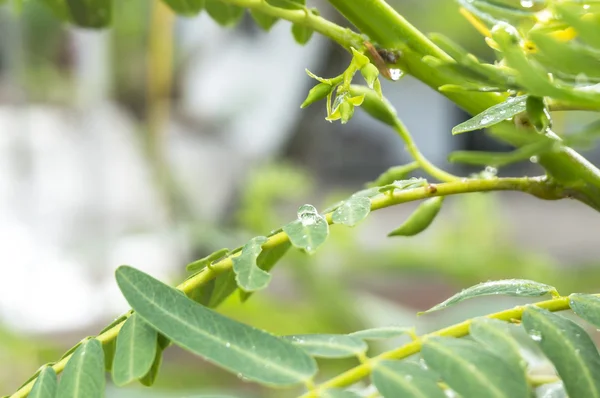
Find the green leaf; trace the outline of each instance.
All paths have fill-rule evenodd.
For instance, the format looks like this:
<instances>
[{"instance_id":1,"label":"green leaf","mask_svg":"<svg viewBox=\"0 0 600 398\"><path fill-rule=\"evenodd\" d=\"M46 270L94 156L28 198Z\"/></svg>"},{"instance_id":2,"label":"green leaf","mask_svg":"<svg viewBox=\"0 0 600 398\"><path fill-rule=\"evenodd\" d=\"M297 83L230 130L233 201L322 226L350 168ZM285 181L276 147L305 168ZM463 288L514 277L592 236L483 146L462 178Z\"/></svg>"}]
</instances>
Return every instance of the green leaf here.
<instances>
[{"instance_id":1,"label":"green leaf","mask_svg":"<svg viewBox=\"0 0 600 398\"><path fill-rule=\"evenodd\" d=\"M324 243L329 233L329 227L326 219L317 212L316 208L310 205L302 205L298 211L298 220L292 222L284 226L283 230L288 236L292 245L298 248L303 249L310 253L315 252L318 247Z\"/></svg>"},{"instance_id":2,"label":"green leaf","mask_svg":"<svg viewBox=\"0 0 600 398\"><path fill-rule=\"evenodd\" d=\"M331 93L334 88L330 83L324 83L320 82L311 89L303 103L301 104L301 108L305 108L316 102L321 100L327 97Z\"/></svg>"},{"instance_id":3,"label":"green leaf","mask_svg":"<svg viewBox=\"0 0 600 398\"><path fill-rule=\"evenodd\" d=\"M314 360L299 348L279 338L257 329L227 318L190 300L179 291L131 267L121 266L116 271L117 282L126 299L134 310L153 327L176 344L198 355L215 364L249 379L266 385L285 386L300 383L311 378L318 371Z\"/></svg>"},{"instance_id":4,"label":"green leaf","mask_svg":"<svg viewBox=\"0 0 600 398\"><path fill-rule=\"evenodd\" d=\"M104 355L101 343L95 339L91 339L82 343L76 350L66 365L59 384L57 398L95 398L104 396L105 382Z\"/></svg>"},{"instance_id":5,"label":"green leaf","mask_svg":"<svg viewBox=\"0 0 600 398\"><path fill-rule=\"evenodd\" d=\"M102 346L104 354L104 356L105 370L108 372L112 372L113 362L116 349L116 339L111 339L111 340L103 342Z\"/></svg>"},{"instance_id":6,"label":"green leaf","mask_svg":"<svg viewBox=\"0 0 600 398\"><path fill-rule=\"evenodd\" d=\"M305 6L305 0L266 0L267 3L272 6L275 7L294 10L303 9Z\"/></svg>"},{"instance_id":7,"label":"green leaf","mask_svg":"<svg viewBox=\"0 0 600 398\"><path fill-rule=\"evenodd\" d=\"M244 246L240 255L232 258L233 264L233 269L236 275L236 280L239 287L248 292L264 289L268 284L272 276L258 267L257 263L257 259L262 250L262 245L267 242L267 237L260 236L252 239Z\"/></svg>"},{"instance_id":8,"label":"green leaf","mask_svg":"<svg viewBox=\"0 0 600 398\"><path fill-rule=\"evenodd\" d=\"M375 340L390 339L398 337L403 335L410 334L414 334L414 327L388 326L373 328L350 333L349 336L359 338L365 340Z\"/></svg>"},{"instance_id":9,"label":"green leaf","mask_svg":"<svg viewBox=\"0 0 600 398\"><path fill-rule=\"evenodd\" d=\"M187 271L196 271L202 269L207 266L219 259L227 255L230 251L226 248L222 248L207 256L201 259L195 261L187 265L186 268Z\"/></svg>"},{"instance_id":10,"label":"green leaf","mask_svg":"<svg viewBox=\"0 0 600 398\"><path fill-rule=\"evenodd\" d=\"M76 24L82 27L91 28L99 28L104 27L110 24L112 17L112 0L65 0L70 12L71 17Z\"/></svg>"},{"instance_id":11,"label":"green leaf","mask_svg":"<svg viewBox=\"0 0 600 398\"><path fill-rule=\"evenodd\" d=\"M141 378L148 373L154 361L156 351L157 331L151 327L134 313L127 320L120 331L117 337L117 343L112 375L113 381L117 386L122 386L136 380Z\"/></svg>"},{"instance_id":12,"label":"green leaf","mask_svg":"<svg viewBox=\"0 0 600 398\"><path fill-rule=\"evenodd\" d=\"M165 4L171 8L176 14L186 16L192 16L196 15L204 8L205 4L205 0L162 0Z\"/></svg>"},{"instance_id":13,"label":"green leaf","mask_svg":"<svg viewBox=\"0 0 600 398\"><path fill-rule=\"evenodd\" d=\"M508 364L492 353L486 350L482 350L480 345L471 341L447 337L432 337L423 342L422 355L428 366L441 376L444 382L461 396L468 397L507 398L530 398L529 388L524 372L520 369L511 368Z\"/></svg>"},{"instance_id":14,"label":"green leaf","mask_svg":"<svg viewBox=\"0 0 600 398\"><path fill-rule=\"evenodd\" d=\"M350 85L350 94L353 96L359 96L364 95L364 100L360 108L369 114L370 116L379 121L390 126L395 127L399 122L395 109L386 99L379 96L376 91L365 86L355 85Z\"/></svg>"},{"instance_id":15,"label":"green leaf","mask_svg":"<svg viewBox=\"0 0 600 398\"><path fill-rule=\"evenodd\" d=\"M381 395L385 398L445 398L446 396L437 383L437 375L428 370L422 368L416 363L386 360L376 362L372 374L372 381Z\"/></svg>"},{"instance_id":16,"label":"green leaf","mask_svg":"<svg viewBox=\"0 0 600 398\"><path fill-rule=\"evenodd\" d=\"M417 161L405 165L395 166L390 168L383 173L375 180L367 184L367 188L379 187L390 184L397 180L404 180L412 172L416 170L420 167Z\"/></svg>"},{"instance_id":17,"label":"green leaf","mask_svg":"<svg viewBox=\"0 0 600 398\"><path fill-rule=\"evenodd\" d=\"M285 339L300 347L311 356L325 358L343 358L356 356L366 352L368 348L367 344L360 338L347 335L327 334L307 334L303 335L284 336Z\"/></svg>"},{"instance_id":18,"label":"green leaf","mask_svg":"<svg viewBox=\"0 0 600 398\"><path fill-rule=\"evenodd\" d=\"M334 388L332 389L328 389L321 393L320 397L323 398L360 398L361 396L351 391Z\"/></svg>"},{"instance_id":19,"label":"green leaf","mask_svg":"<svg viewBox=\"0 0 600 398\"><path fill-rule=\"evenodd\" d=\"M158 333L158 338L156 344L156 350L154 359L151 367L147 374L145 375L139 380L142 385L149 387L153 385L156 379L162 363L163 351L169 346L170 342L164 335Z\"/></svg>"},{"instance_id":20,"label":"green leaf","mask_svg":"<svg viewBox=\"0 0 600 398\"><path fill-rule=\"evenodd\" d=\"M504 360L507 364L516 369L520 368L526 370L527 364L520 354L520 347L518 343L511 333L511 324L499 320L484 317L475 319L471 322L470 329L470 335L478 342L497 355Z\"/></svg>"},{"instance_id":21,"label":"green leaf","mask_svg":"<svg viewBox=\"0 0 600 398\"><path fill-rule=\"evenodd\" d=\"M292 24L292 29L291 27L292 34L296 42L302 45L306 44L312 36L314 32L311 28L305 26L300 24Z\"/></svg>"},{"instance_id":22,"label":"green leaf","mask_svg":"<svg viewBox=\"0 0 600 398\"><path fill-rule=\"evenodd\" d=\"M600 356L595 345L587 333L580 326L564 317L553 313L547 310L533 306L528 306L523 313L522 322L525 329L535 342L536 341L546 356L551 360L563 382L569 397L600 398Z\"/></svg>"},{"instance_id":23,"label":"green leaf","mask_svg":"<svg viewBox=\"0 0 600 398\"><path fill-rule=\"evenodd\" d=\"M69 9L67 6L66 0L40 0L44 5L48 7L57 18L63 21L70 21L71 17Z\"/></svg>"},{"instance_id":24,"label":"green leaf","mask_svg":"<svg viewBox=\"0 0 600 398\"><path fill-rule=\"evenodd\" d=\"M580 317L600 329L600 297L594 295L574 293L569 296L570 306L573 311Z\"/></svg>"},{"instance_id":25,"label":"green leaf","mask_svg":"<svg viewBox=\"0 0 600 398\"><path fill-rule=\"evenodd\" d=\"M278 20L278 18L269 15L261 12L254 9L250 9L250 14L253 19L259 27L266 31L270 30Z\"/></svg>"},{"instance_id":26,"label":"green leaf","mask_svg":"<svg viewBox=\"0 0 600 398\"><path fill-rule=\"evenodd\" d=\"M501 295L521 297L537 297L549 294L556 297L558 294L555 287L529 280L515 279L507 279L509 280L488 281L465 289L439 304L426 311L419 313L422 314L439 310L450 306L465 300L477 297L492 295Z\"/></svg>"},{"instance_id":27,"label":"green leaf","mask_svg":"<svg viewBox=\"0 0 600 398\"><path fill-rule=\"evenodd\" d=\"M519 162L528 160L533 156L538 156L552 150L558 142L540 135L541 140L532 143L521 147L511 152L494 152L472 151L457 151L453 152L449 155L448 160L453 163L457 162L475 165L483 165L487 166L500 167Z\"/></svg>"},{"instance_id":28,"label":"green leaf","mask_svg":"<svg viewBox=\"0 0 600 398\"><path fill-rule=\"evenodd\" d=\"M388 236L413 236L423 231L429 227L434 220L441 209L444 197L436 197L425 200L409 217L401 226L388 234Z\"/></svg>"},{"instance_id":29,"label":"green leaf","mask_svg":"<svg viewBox=\"0 0 600 398\"><path fill-rule=\"evenodd\" d=\"M565 390L564 391L564 386L562 382L557 382L553 383L545 384L536 389L536 397L543 398L569 398Z\"/></svg>"},{"instance_id":30,"label":"green leaf","mask_svg":"<svg viewBox=\"0 0 600 398\"><path fill-rule=\"evenodd\" d=\"M236 274L232 269L222 274L221 274L216 278L213 291L209 301L208 307L213 308L218 306L237 289L238 286L236 280Z\"/></svg>"},{"instance_id":31,"label":"green leaf","mask_svg":"<svg viewBox=\"0 0 600 398\"><path fill-rule=\"evenodd\" d=\"M259 268L269 273L276 264L287 252L291 246L291 242L286 242L262 251L258 257L256 262ZM241 290L240 295L241 301L244 302L250 297L252 293Z\"/></svg>"},{"instance_id":32,"label":"green leaf","mask_svg":"<svg viewBox=\"0 0 600 398\"><path fill-rule=\"evenodd\" d=\"M497 105L491 107L465 122L462 123L456 126L452 129L452 134L458 134L485 128L492 126L516 115L526 110L526 104L527 96L509 97L507 100Z\"/></svg>"},{"instance_id":33,"label":"green leaf","mask_svg":"<svg viewBox=\"0 0 600 398\"><path fill-rule=\"evenodd\" d=\"M577 75L581 73L591 77L596 77L600 76L600 58L597 53L587 50L590 48L573 41L563 42L541 32L531 31L529 36L538 48L538 52L535 54L536 58L551 70L558 71L567 74Z\"/></svg>"},{"instance_id":34,"label":"green leaf","mask_svg":"<svg viewBox=\"0 0 600 398\"><path fill-rule=\"evenodd\" d=\"M583 42L597 49L600 49L600 32L598 29L598 19L597 15L591 19L582 19L580 15L578 15L582 8L578 5L563 3L553 3L553 7L557 10L561 18L563 19L576 30Z\"/></svg>"},{"instance_id":35,"label":"green leaf","mask_svg":"<svg viewBox=\"0 0 600 398\"><path fill-rule=\"evenodd\" d=\"M58 382L56 373L51 366L44 366L41 370L37 379L33 386L32 390L28 396L30 398L54 398L56 395Z\"/></svg>"},{"instance_id":36,"label":"green leaf","mask_svg":"<svg viewBox=\"0 0 600 398\"><path fill-rule=\"evenodd\" d=\"M236 24L242 17L244 13L244 8L239 7L225 3L220 0L205 0L205 8L210 17L221 26L231 26Z\"/></svg>"},{"instance_id":37,"label":"green leaf","mask_svg":"<svg viewBox=\"0 0 600 398\"><path fill-rule=\"evenodd\" d=\"M367 197L354 196L341 204L334 212L332 216L333 223L338 224L343 224L351 227L356 225L361 221L367 217L370 212L371 206L371 200Z\"/></svg>"}]
</instances>

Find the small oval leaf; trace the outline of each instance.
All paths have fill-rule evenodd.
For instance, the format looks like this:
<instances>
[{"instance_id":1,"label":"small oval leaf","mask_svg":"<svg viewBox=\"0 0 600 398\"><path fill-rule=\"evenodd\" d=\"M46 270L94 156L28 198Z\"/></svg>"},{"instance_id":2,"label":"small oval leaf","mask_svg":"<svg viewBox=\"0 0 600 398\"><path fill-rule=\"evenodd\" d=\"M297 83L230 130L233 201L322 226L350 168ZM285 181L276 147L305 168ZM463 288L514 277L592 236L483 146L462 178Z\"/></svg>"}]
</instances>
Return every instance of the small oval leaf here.
<instances>
[{"instance_id":1,"label":"small oval leaf","mask_svg":"<svg viewBox=\"0 0 600 398\"><path fill-rule=\"evenodd\" d=\"M451 306L464 300L482 296L495 295L503 295L519 297L536 297L551 294L554 296L558 295L556 289L552 286L528 280L516 279L509 279L507 280L491 281L482 283L465 289L439 304L426 311L418 313L423 314L439 310Z\"/></svg>"},{"instance_id":2,"label":"small oval leaf","mask_svg":"<svg viewBox=\"0 0 600 398\"><path fill-rule=\"evenodd\" d=\"M575 397L600 398L600 356L595 345L587 333L580 326L568 319L544 309L533 306L528 306L523 313L522 324L528 333L538 344L546 356L551 360L563 382L569 397Z\"/></svg>"},{"instance_id":3,"label":"small oval leaf","mask_svg":"<svg viewBox=\"0 0 600 398\"><path fill-rule=\"evenodd\" d=\"M73 21L79 26L89 28L99 28L104 27L110 24L112 17L112 0L88 0L84 1L80 0L65 0L70 12Z\"/></svg>"},{"instance_id":4,"label":"small oval leaf","mask_svg":"<svg viewBox=\"0 0 600 398\"><path fill-rule=\"evenodd\" d=\"M425 200L409 217L401 226L388 234L388 236L413 236L423 231L430 226L441 209L444 197L440 196Z\"/></svg>"},{"instance_id":5,"label":"small oval leaf","mask_svg":"<svg viewBox=\"0 0 600 398\"><path fill-rule=\"evenodd\" d=\"M356 225L361 221L367 217L370 212L371 206L371 202L368 197L352 196L351 198L343 202L334 212L332 216L333 223L346 225L351 227Z\"/></svg>"},{"instance_id":6,"label":"small oval leaf","mask_svg":"<svg viewBox=\"0 0 600 398\"><path fill-rule=\"evenodd\" d=\"M308 334L304 335L283 336L285 339L300 347L311 356L325 358L342 358L355 356L366 352L368 348L367 344L359 338L347 335L325 334Z\"/></svg>"},{"instance_id":7,"label":"small oval leaf","mask_svg":"<svg viewBox=\"0 0 600 398\"><path fill-rule=\"evenodd\" d=\"M44 366L41 370L33 387L28 397L31 398L54 398L56 395L58 382L56 373L51 366Z\"/></svg>"},{"instance_id":8,"label":"small oval leaf","mask_svg":"<svg viewBox=\"0 0 600 398\"><path fill-rule=\"evenodd\" d=\"M430 371L423 368L416 363L386 360L384 361L376 362L372 374L372 381L381 395L385 398L445 398L446 396L437 383L437 375Z\"/></svg>"},{"instance_id":9,"label":"small oval leaf","mask_svg":"<svg viewBox=\"0 0 600 398\"><path fill-rule=\"evenodd\" d=\"M142 385L149 387L153 385L156 379L162 363L162 356L164 350L169 346L171 342L163 334L159 334L157 339L155 355L153 362L148 373L139 380Z\"/></svg>"},{"instance_id":10,"label":"small oval leaf","mask_svg":"<svg viewBox=\"0 0 600 398\"><path fill-rule=\"evenodd\" d=\"M494 319L484 317L475 319L470 323L470 335L478 342L507 362L512 367L516 369L520 368L525 371L528 363L521 357L519 344L512 336L510 328L513 326L509 323Z\"/></svg>"},{"instance_id":11,"label":"small oval leaf","mask_svg":"<svg viewBox=\"0 0 600 398\"><path fill-rule=\"evenodd\" d=\"M324 243L329 233L329 226L326 219L318 213L316 209L310 205L302 205L298 211L298 220L292 222L284 226L283 230L288 236L292 245L298 248L303 249L310 253L315 252L318 247Z\"/></svg>"},{"instance_id":12,"label":"small oval leaf","mask_svg":"<svg viewBox=\"0 0 600 398\"><path fill-rule=\"evenodd\" d=\"M278 18L269 15L254 9L250 9L250 14L253 19L259 27L266 31L270 30L278 20Z\"/></svg>"},{"instance_id":13,"label":"small oval leaf","mask_svg":"<svg viewBox=\"0 0 600 398\"><path fill-rule=\"evenodd\" d=\"M494 125L512 117L526 110L526 104L527 96L520 96L516 97L509 97L506 101L491 107L465 122L462 123L456 126L452 129L452 134L457 134L482 129Z\"/></svg>"},{"instance_id":14,"label":"small oval leaf","mask_svg":"<svg viewBox=\"0 0 600 398\"><path fill-rule=\"evenodd\" d=\"M215 261L223 257L229 253L229 249L225 248L222 248L207 256L201 259L195 261L187 265L186 268L187 271L196 271L202 269L210 264Z\"/></svg>"},{"instance_id":15,"label":"small oval leaf","mask_svg":"<svg viewBox=\"0 0 600 398\"><path fill-rule=\"evenodd\" d=\"M222 302L234 292L238 287L236 280L236 274L232 269L222 274L218 275L215 281L213 289L207 306L211 308L215 308L219 306Z\"/></svg>"},{"instance_id":16,"label":"small oval leaf","mask_svg":"<svg viewBox=\"0 0 600 398\"><path fill-rule=\"evenodd\" d=\"M236 280L239 287L248 292L264 289L269 283L271 276L269 273L259 268L257 264L257 259L262 251L262 245L267 242L267 237L260 236L252 239L244 246L240 255L232 258L233 264L233 269L236 275Z\"/></svg>"},{"instance_id":17,"label":"small oval leaf","mask_svg":"<svg viewBox=\"0 0 600 398\"><path fill-rule=\"evenodd\" d=\"M173 10L176 14L184 16L192 16L196 15L203 9L205 4L205 0L162 0L165 4Z\"/></svg>"},{"instance_id":18,"label":"small oval leaf","mask_svg":"<svg viewBox=\"0 0 600 398\"><path fill-rule=\"evenodd\" d=\"M569 296L570 304L571 309L580 317L600 329L600 297L594 295L574 293Z\"/></svg>"},{"instance_id":19,"label":"small oval leaf","mask_svg":"<svg viewBox=\"0 0 600 398\"><path fill-rule=\"evenodd\" d=\"M95 339L91 339L82 343L75 351L69 360L66 365L59 384L57 398L95 398L104 396L105 382L104 355L101 343Z\"/></svg>"},{"instance_id":20,"label":"small oval leaf","mask_svg":"<svg viewBox=\"0 0 600 398\"><path fill-rule=\"evenodd\" d=\"M206 11L215 22L222 26L231 26L236 24L243 16L244 12L244 8L239 7L225 3L220 0L205 0L205 7Z\"/></svg>"},{"instance_id":21,"label":"small oval leaf","mask_svg":"<svg viewBox=\"0 0 600 398\"><path fill-rule=\"evenodd\" d=\"M322 398L360 398L361 396L356 393L351 391L333 388L334 389L328 389L323 392L320 396Z\"/></svg>"},{"instance_id":22,"label":"small oval leaf","mask_svg":"<svg viewBox=\"0 0 600 398\"><path fill-rule=\"evenodd\" d=\"M134 310L153 327L176 344L230 371L257 382L269 385L284 386L300 383L311 378L318 371L314 360L298 347L279 338L249 326L227 318L190 300L179 291L134 268L121 265L116 272L117 282L126 299Z\"/></svg>"},{"instance_id":23,"label":"small oval leaf","mask_svg":"<svg viewBox=\"0 0 600 398\"><path fill-rule=\"evenodd\" d=\"M148 373L154 361L156 352L157 331L140 318L135 313L127 319L117 337L117 342L112 374L113 382L118 386L122 386L136 380L141 378Z\"/></svg>"},{"instance_id":24,"label":"small oval leaf","mask_svg":"<svg viewBox=\"0 0 600 398\"><path fill-rule=\"evenodd\" d=\"M413 334L415 329L414 327L388 326L382 326L384 327L373 328L350 333L349 336L359 338L365 340L375 340L390 339L398 337L404 335L409 334Z\"/></svg>"},{"instance_id":25,"label":"small oval leaf","mask_svg":"<svg viewBox=\"0 0 600 398\"><path fill-rule=\"evenodd\" d=\"M530 392L524 372L520 369L514 369L491 352L482 349L480 345L471 341L447 337L432 337L423 342L422 355L428 366L441 376L444 382L461 396L468 397L507 398L530 398Z\"/></svg>"},{"instance_id":26,"label":"small oval leaf","mask_svg":"<svg viewBox=\"0 0 600 398\"><path fill-rule=\"evenodd\" d=\"M412 172L416 170L420 167L418 162L413 162L405 165L395 166L390 168L380 175L377 179L372 182L368 183L367 186L369 188L377 187L390 184L397 180L404 180Z\"/></svg>"},{"instance_id":27,"label":"small oval leaf","mask_svg":"<svg viewBox=\"0 0 600 398\"><path fill-rule=\"evenodd\" d=\"M313 29L300 24L293 24L291 30L294 38L296 42L302 45L306 44L311 38L314 32Z\"/></svg>"},{"instance_id":28,"label":"small oval leaf","mask_svg":"<svg viewBox=\"0 0 600 398\"><path fill-rule=\"evenodd\" d=\"M272 6L275 7L287 9L296 10L303 9L305 6L305 0L266 0L267 3Z\"/></svg>"},{"instance_id":29,"label":"small oval leaf","mask_svg":"<svg viewBox=\"0 0 600 398\"><path fill-rule=\"evenodd\" d=\"M256 262L258 267L262 270L269 272L277 263L287 252L291 246L291 242L286 242L276 246L262 251L258 257ZM245 291L241 290L240 295L241 301L244 302L250 297L252 293Z\"/></svg>"}]
</instances>

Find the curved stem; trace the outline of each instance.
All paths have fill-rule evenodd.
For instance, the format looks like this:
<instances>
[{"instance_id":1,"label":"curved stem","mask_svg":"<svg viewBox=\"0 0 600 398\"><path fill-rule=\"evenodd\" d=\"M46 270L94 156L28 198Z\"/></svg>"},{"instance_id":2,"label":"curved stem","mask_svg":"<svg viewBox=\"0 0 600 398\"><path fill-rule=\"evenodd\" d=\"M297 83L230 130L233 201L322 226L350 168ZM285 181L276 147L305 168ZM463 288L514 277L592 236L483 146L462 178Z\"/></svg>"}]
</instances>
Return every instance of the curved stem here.
<instances>
[{"instance_id":1,"label":"curved stem","mask_svg":"<svg viewBox=\"0 0 600 398\"><path fill-rule=\"evenodd\" d=\"M410 133L404 124L397 118L394 128L396 131L406 144L407 150L423 170L433 177L444 182L449 182L461 179L461 177L455 176L439 168L430 162L419 150Z\"/></svg>"},{"instance_id":2,"label":"curved stem","mask_svg":"<svg viewBox=\"0 0 600 398\"><path fill-rule=\"evenodd\" d=\"M525 177L523 178L495 178L486 180L472 179L457 180L450 182L438 184L431 184L427 186L414 189L395 191L391 194L383 194L371 199L371 207L372 211L408 202L415 201L435 196L444 196L475 192L502 191L508 190L525 192L540 198L551 200L563 198L564 193L553 184L547 181L542 177ZM236 252L217 262L181 283L177 288L188 295L220 274L231 269L233 265L233 258L239 256L241 252ZM95 338L103 344L108 344L116 338L124 322L133 312L129 311ZM268 237L267 241L262 247L266 250L280 245L288 241L288 236L282 231ZM10 397L15 398L22 398L28 396L38 376L35 376ZM57 374L63 371L72 354L69 354L51 366ZM328 224L332 223L332 212L325 214Z\"/></svg>"},{"instance_id":3,"label":"curved stem","mask_svg":"<svg viewBox=\"0 0 600 398\"><path fill-rule=\"evenodd\" d=\"M300 398L318 398L323 391L330 388L345 387L353 384L370 374L374 366L378 361L385 360L397 360L406 358L419 352L425 339L436 336L459 337L466 336L469 332L469 328L472 320L470 319L455 325L424 335L417 340L413 341L393 350L385 352L319 385L313 390L301 396ZM569 297L558 297L553 299L533 304L536 306L555 312L569 309ZM510 322L510 321L521 319L525 306L519 306L511 309L488 315L487 317Z\"/></svg>"}]
</instances>

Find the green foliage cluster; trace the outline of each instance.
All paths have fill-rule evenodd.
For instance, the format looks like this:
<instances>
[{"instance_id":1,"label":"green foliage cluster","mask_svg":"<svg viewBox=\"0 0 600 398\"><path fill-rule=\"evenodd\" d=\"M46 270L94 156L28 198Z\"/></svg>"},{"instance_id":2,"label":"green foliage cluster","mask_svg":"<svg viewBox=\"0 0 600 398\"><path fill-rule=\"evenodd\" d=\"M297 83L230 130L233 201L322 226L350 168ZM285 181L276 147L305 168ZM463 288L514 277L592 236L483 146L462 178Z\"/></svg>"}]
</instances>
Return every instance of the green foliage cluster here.
<instances>
[{"instance_id":1,"label":"green foliage cluster","mask_svg":"<svg viewBox=\"0 0 600 398\"><path fill-rule=\"evenodd\" d=\"M553 312L567 310L600 328L600 297L581 293L561 296L553 286L521 278L480 283L459 293L423 313L439 310L465 300L488 295L535 297L550 295L551 299L473 319L421 336L405 325L394 325L346 334L312 334L277 336L220 314L214 308L236 292L243 301L270 284L272 269L292 247L312 255L330 236L330 223L354 227L373 211L410 201L425 200L391 236L414 236L431 225L448 195L504 190L520 191L546 200L573 198L600 211L600 171L568 145L592 144L599 130L595 124L567 137L552 129L552 112L568 110L599 110L600 5L566 1L541 4L459 0L464 15L482 34L499 59L494 64L484 63L441 35L424 36L381 0L328 0L361 34L322 19L317 10L306 8L304 0L164 0L179 15L195 15L204 9L218 23L227 27L239 21L247 8L257 24L267 31L279 18L292 22L292 34L299 44L307 43L315 30L344 46L352 57L347 69L335 78L323 78L307 72L317 82L301 106L305 107L325 99L328 121L350 122L357 106L398 133L415 162L392 168L365 189L321 212L309 204L299 207L296 219L265 236L257 236L235 250L221 249L187 266L192 274L175 289L134 268L123 265L116 270L116 281L132 309L95 336L84 339L55 363L42 366L12 397L102 397L107 370L116 386L135 382L152 385L160 368L163 351L173 343L246 380L276 388L306 386L304 397L443 397L453 393L465 397L530 397L543 385L552 384L555 392L573 397L600 397L600 355L590 336L577 322ZM488 166L480 173L467 177L454 176L430 163L419 151L407 130L381 91L380 76L396 81L405 73L414 75L476 116L453 129L454 135L487 127L495 136L517 147L512 153L458 152L449 155L452 161ZM51 8L60 19L85 27L98 29L111 23L112 1L40 0ZM319 385L313 381L319 369L314 358L341 358L356 357L361 364ZM495 169L524 159L539 162L547 174L538 177L498 178ZM522 350L534 346L555 366L556 374L542 378L532 373ZM368 358L369 340L387 339L403 335L411 336L409 343ZM408 176L419 167L439 183ZM350 386L370 376L371 388L365 392ZM367 86L352 84L356 74L360 73Z\"/></svg>"}]
</instances>

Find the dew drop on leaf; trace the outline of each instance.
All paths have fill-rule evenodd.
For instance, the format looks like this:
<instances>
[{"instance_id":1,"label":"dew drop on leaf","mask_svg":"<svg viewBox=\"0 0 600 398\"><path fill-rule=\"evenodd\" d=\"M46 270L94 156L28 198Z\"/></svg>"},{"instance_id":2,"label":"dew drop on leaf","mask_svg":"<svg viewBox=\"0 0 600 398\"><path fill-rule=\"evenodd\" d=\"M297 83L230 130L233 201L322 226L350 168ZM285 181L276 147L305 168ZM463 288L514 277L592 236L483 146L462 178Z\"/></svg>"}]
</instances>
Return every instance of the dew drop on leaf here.
<instances>
[{"instance_id":1,"label":"dew drop on leaf","mask_svg":"<svg viewBox=\"0 0 600 398\"><path fill-rule=\"evenodd\" d=\"M316 223L319 216L316 208L309 204L305 204L299 208L297 213L298 219L302 222L303 226L307 226L312 225Z\"/></svg>"},{"instance_id":2,"label":"dew drop on leaf","mask_svg":"<svg viewBox=\"0 0 600 398\"><path fill-rule=\"evenodd\" d=\"M537 156L534 156L530 157L530 162L533 163L538 163L538 159L539 160Z\"/></svg>"},{"instance_id":3,"label":"dew drop on leaf","mask_svg":"<svg viewBox=\"0 0 600 398\"><path fill-rule=\"evenodd\" d=\"M531 330L529 333L530 336L534 341L539 342L542 340L542 335L540 331L535 330Z\"/></svg>"}]
</instances>

